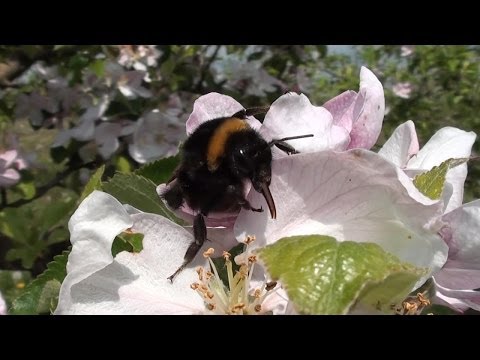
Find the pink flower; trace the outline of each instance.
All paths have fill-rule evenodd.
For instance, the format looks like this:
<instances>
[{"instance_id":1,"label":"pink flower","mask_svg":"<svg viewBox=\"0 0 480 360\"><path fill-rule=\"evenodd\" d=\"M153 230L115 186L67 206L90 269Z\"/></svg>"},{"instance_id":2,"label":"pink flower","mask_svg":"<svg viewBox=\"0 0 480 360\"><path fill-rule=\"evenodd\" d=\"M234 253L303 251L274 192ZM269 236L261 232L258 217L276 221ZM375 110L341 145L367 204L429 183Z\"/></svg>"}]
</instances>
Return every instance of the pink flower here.
<instances>
[{"instance_id":1,"label":"pink flower","mask_svg":"<svg viewBox=\"0 0 480 360\"><path fill-rule=\"evenodd\" d=\"M16 170L21 170L26 168L27 164L24 158L20 156L17 150L13 149L0 153L0 187L8 187L14 185L20 181L20 173Z\"/></svg>"}]
</instances>

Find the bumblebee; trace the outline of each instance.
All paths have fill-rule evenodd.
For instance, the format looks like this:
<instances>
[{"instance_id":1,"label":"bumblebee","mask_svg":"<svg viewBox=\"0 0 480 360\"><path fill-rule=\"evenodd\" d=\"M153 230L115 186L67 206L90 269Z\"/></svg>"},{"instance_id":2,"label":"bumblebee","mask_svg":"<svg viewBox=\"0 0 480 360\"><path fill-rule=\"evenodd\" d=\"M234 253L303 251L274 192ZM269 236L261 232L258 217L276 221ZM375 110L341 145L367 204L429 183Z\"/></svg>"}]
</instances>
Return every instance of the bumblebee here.
<instances>
[{"instance_id":1,"label":"bumblebee","mask_svg":"<svg viewBox=\"0 0 480 360\"><path fill-rule=\"evenodd\" d=\"M235 212L242 208L257 212L262 212L264 208L252 206L244 195L245 180L249 180L255 190L263 195L269 209L272 219L276 219L276 212L275 203L270 191L272 153L270 148L274 145L289 154L298 152L284 141L313 136L312 134L285 138L267 142L255 130L251 128L246 120L247 116L266 112L267 108L251 108L242 110L231 116L214 119L203 123L191 134L182 147L180 164L167 184L171 186L161 195L171 208L178 209L184 202L196 212L193 225L194 240L187 250L185 255L183 264L168 278L170 281L192 261L207 238L205 218L212 211Z\"/></svg>"}]
</instances>

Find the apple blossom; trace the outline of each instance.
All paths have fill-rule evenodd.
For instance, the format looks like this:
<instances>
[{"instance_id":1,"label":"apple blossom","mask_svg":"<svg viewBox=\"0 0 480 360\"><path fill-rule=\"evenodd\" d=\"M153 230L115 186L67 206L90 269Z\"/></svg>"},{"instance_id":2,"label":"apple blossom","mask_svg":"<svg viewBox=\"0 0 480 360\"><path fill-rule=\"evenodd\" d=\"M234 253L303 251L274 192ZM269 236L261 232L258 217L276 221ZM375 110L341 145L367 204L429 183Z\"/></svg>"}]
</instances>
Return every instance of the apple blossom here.
<instances>
[{"instance_id":1,"label":"apple blossom","mask_svg":"<svg viewBox=\"0 0 480 360\"><path fill-rule=\"evenodd\" d=\"M433 275L436 291L436 301L443 304L447 304L456 310L464 310L470 307L480 311L480 293L473 290L480 287L479 277L480 273L480 267L477 261L480 255L480 243L478 235L480 231L480 201L478 200L462 205L464 184L467 173L467 164L462 164L447 171L442 199L443 214L441 218L443 225L439 233L449 247L447 263ZM383 156L412 176L422 172L427 171L449 159L470 157L473 144L476 138L476 134L451 127L445 127L436 132L420 151L413 121L407 121L396 129L378 153Z\"/></svg>"},{"instance_id":2,"label":"apple blossom","mask_svg":"<svg viewBox=\"0 0 480 360\"><path fill-rule=\"evenodd\" d=\"M179 144L186 136L182 129L184 125L179 121L177 117L170 116L158 110L154 110L149 112L140 118L137 123L137 127L133 135L133 141L129 148L129 152L133 159L140 163L145 163L149 161L155 160L165 156L171 156L177 154Z\"/></svg>"},{"instance_id":3,"label":"apple blossom","mask_svg":"<svg viewBox=\"0 0 480 360\"><path fill-rule=\"evenodd\" d=\"M261 272L259 280L252 281L254 259L243 265L243 270L235 275L230 271L232 277L229 288L225 287L219 278L215 267L209 257L214 250L205 245L203 249L205 257L198 256L194 262L178 275L173 283L166 278L181 263L185 252L192 239L192 234L180 226L159 215L135 212L131 215L114 197L99 191L94 191L80 205L68 223L71 236L72 248L67 265L67 275L61 287L58 304L55 314L172 314L265 313L281 311L285 308L286 300L265 281L265 275ZM142 250L138 253L122 252L113 257L111 251L113 239L123 231L144 234ZM213 273L207 268L207 264L212 265Z\"/></svg>"}]
</instances>

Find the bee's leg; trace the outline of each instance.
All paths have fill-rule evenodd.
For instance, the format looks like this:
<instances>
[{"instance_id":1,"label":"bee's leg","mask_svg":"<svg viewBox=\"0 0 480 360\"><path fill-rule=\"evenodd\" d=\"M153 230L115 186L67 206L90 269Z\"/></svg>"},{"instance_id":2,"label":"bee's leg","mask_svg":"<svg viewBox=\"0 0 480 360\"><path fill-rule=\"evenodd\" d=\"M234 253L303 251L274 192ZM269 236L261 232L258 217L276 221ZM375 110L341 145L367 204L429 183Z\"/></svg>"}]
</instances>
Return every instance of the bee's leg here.
<instances>
[{"instance_id":1,"label":"bee's leg","mask_svg":"<svg viewBox=\"0 0 480 360\"><path fill-rule=\"evenodd\" d=\"M263 114L265 113L269 110L269 106L266 107L254 107L240 110L240 111L231 116L237 118L244 119L248 116L253 116L259 114Z\"/></svg>"},{"instance_id":2,"label":"bee's leg","mask_svg":"<svg viewBox=\"0 0 480 360\"><path fill-rule=\"evenodd\" d=\"M227 187L227 192L231 193L232 195L236 197L236 201L242 208L256 212L262 212L264 211L262 207L258 208L254 208L249 202L248 200L244 198L243 188L244 187L240 186L231 185Z\"/></svg>"},{"instance_id":3,"label":"bee's leg","mask_svg":"<svg viewBox=\"0 0 480 360\"><path fill-rule=\"evenodd\" d=\"M176 275L182 271L195 257L199 251L206 239L207 235L207 231L204 216L204 214L200 213L195 216L194 221L193 227L194 233L194 242L191 243L187 250L185 254L183 263L168 279L172 282Z\"/></svg>"},{"instance_id":4,"label":"bee's leg","mask_svg":"<svg viewBox=\"0 0 480 360\"><path fill-rule=\"evenodd\" d=\"M289 155L294 154L298 154L299 152L293 147L287 143L283 141L280 141L275 143L275 146Z\"/></svg>"},{"instance_id":5,"label":"bee's leg","mask_svg":"<svg viewBox=\"0 0 480 360\"><path fill-rule=\"evenodd\" d=\"M249 201L243 198L239 200L239 203L244 209L249 210L256 212L262 212L264 211L262 207L258 208L254 208L249 202Z\"/></svg>"},{"instance_id":6,"label":"bee's leg","mask_svg":"<svg viewBox=\"0 0 480 360\"><path fill-rule=\"evenodd\" d=\"M182 191L181 186L178 181L177 182L171 185L161 196L167 203L172 209L178 209L182 204L184 200Z\"/></svg>"}]
</instances>

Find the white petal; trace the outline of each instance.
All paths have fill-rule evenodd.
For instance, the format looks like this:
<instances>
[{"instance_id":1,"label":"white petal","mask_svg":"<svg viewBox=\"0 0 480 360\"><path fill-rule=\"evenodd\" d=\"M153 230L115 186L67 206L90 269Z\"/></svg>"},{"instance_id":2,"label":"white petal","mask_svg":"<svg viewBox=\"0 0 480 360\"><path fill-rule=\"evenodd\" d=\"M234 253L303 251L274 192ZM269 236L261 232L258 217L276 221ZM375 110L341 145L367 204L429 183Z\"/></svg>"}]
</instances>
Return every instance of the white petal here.
<instances>
[{"instance_id":1,"label":"white petal","mask_svg":"<svg viewBox=\"0 0 480 360\"><path fill-rule=\"evenodd\" d=\"M67 275L60 289L59 302L55 313L60 314L70 312L73 306L72 293L72 287L96 272L110 264L113 260L111 249L114 238L121 232L132 226L133 222L120 203L111 195L98 191L94 191L82 202L69 221L70 240L73 246L67 264Z\"/></svg>"},{"instance_id":2,"label":"white petal","mask_svg":"<svg viewBox=\"0 0 480 360\"><path fill-rule=\"evenodd\" d=\"M171 282L167 279L181 264L187 248L192 240L192 235L181 227L160 216L152 214L137 214L132 216L134 223L132 231L144 233L143 250L139 253L120 252L112 263L76 285L72 292L73 305L69 309L69 313L82 314L185 314L200 313L205 309L203 300L195 291L190 288L190 284L198 279L195 267L206 264L205 259L200 255Z\"/></svg>"},{"instance_id":3,"label":"white petal","mask_svg":"<svg viewBox=\"0 0 480 360\"><path fill-rule=\"evenodd\" d=\"M80 119L83 123L84 121L91 122L101 118L104 114L108 108L110 104L110 95L105 93L99 101L97 105L89 107L82 115Z\"/></svg>"},{"instance_id":4,"label":"white petal","mask_svg":"<svg viewBox=\"0 0 480 360\"><path fill-rule=\"evenodd\" d=\"M449 246L449 260L474 264L478 264L480 257L480 200L476 200L462 206L443 216L442 220L446 222L449 228L448 236L444 236L445 240ZM480 263L478 268L480 271Z\"/></svg>"},{"instance_id":5,"label":"white petal","mask_svg":"<svg viewBox=\"0 0 480 360\"><path fill-rule=\"evenodd\" d=\"M424 169L429 170L435 166L439 166L442 162L451 158L461 158L470 157L472 146L476 138L475 132L468 132L452 127L445 127L436 132L420 151L408 163L407 167L414 169ZM445 211L447 212L461 206L463 199L463 194L464 184L467 173L467 165L463 164L448 171L446 179L446 182L452 185L453 191Z\"/></svg>"},{"instance_id":6,"label":"white petal","mask_svg":"<svg viewBox=\"0 0 480 360\"><path fill-rule=\"evenodd\" d=\"M390 137L379 151L378 154L402 168L406 166L411 157L419 151L419 145L414 123L410 119L396 128Z\"/></svg>"},{"instance_id":7,"label":"white petal","mask_svg":"<svg viewBox=\"0 0 480 360\"><path fill-rule=\"evenodd\" d=\"M448 305L453 308L460 311L466 310L467 306L480 312L480 291L466 290L455 290L444 287L439 284L435 281L436 296L443 301Z\"/></svg>"},{"instance_id":8,"label":"white petal","mask_svg":"<svg viewBox=\"0 0 480 360\"><path fill-rule=\"evenodd\" d=\"M79 123L79 125L69 130L69 135L73 138L79 141L88 141L93 139L94 138L95 130L95 124L93 120L84 120Z\"/></svg>"},{"instance_id":9,"label":"white petal","mask_svg":"<svg viewBox=\"0 0 480 360\"><path fill-rule=\"evenodd\" d=\"M138 120L138 126L133 135L133 142L129 147L129 153L138 163L144 163L158 159L162 157L174 156L178 151L179 142L185 138L185 134L183 131L183 124L168 116L163 113L151 111L143 117Z\"/></svg>"},{"instance_id":10,"label":"white petal","mask_svg":"<svg viewBox=\"0 0 480 360\"><path fill-rule=\"evenodd\" d=\"M98 150L99 154L105 159L107 159L119 148L119 144L118 137L120 136L122 128L120 124L104 122L98 125L95 130L95 141L99 147Z\"/></svg>"},{"instance_id":11,"label":"white petal","mask_svg":"<svg viewBox=\"0 0 480 360\"><path fill-rule=\"evenodd\" d=\"M382 126L385 109L385 102L383 86L374 74L368 69L362 66L360 74L360 89L355 104L353 115L353 121L352 130L350 133L351 141L348 147L349 149L356 148L361 148L370 149L376 142L380 133Z\"/></svg>"},{"instance_id":12,"label":"white petal","mask_svg":"<svg viewBox=\"0 0 480 360\"><path fill-rule=\"evenodd\" d=\"M277 207L277 220L271 220L268 212L258 213L242 210L235 224L235 234L240 242L247 234L255 235L259 246L270 243L287 236L313 234L331 235L340 241L347 240L376 243L402 260L421 267L428 267L432 271L439 269L446 261L448 249L443 240L434 231L426 229L441 213L441 203L429 201L415 189L412 183L401 170L375 153L363 150L355 150L347 152L338 153L330 151L289 156L273 162L271 191ZM266 208L265 199L253 189L247 198L253 206Z\"/></svg>"},{"instance_id":13,"label":"white petal","mask_svg":"<svg viewBox=\"0 0 480 360\"><path fill-rule=\"evenodd\" d=\"M69 129L67 130L61 130L57 135L51 146L52 148L61 146L71 139L71 133Z\"/></svg>"},{"instance_id":14,"label":"white petal","mask_svg":"<svg viewBox=\"0 0 480 360\"><path fill-rule=\"evenodd\" d=\"M201 124L206 121L223 117L230 116L243 109L243 106L231 97L226 95L224 95L213 92L200 97L194 102L193 110L186 123L187 134L190 135Z\"/></svg>"},{"instance_id":15,"label":"white petal","mask_svg":"<svg viewBox=\"0 0 480 360\"><path fill-rule=\"evenodd\" d=\"M288 295L284 289L277 284L277 288L273 290L271 294L266 297L262 304L262 311L268 312L272 312L273 315L282 315L286 314L289 301Z\"/></svg>"},{"instance_id":16,"label":"white petal","mask_svg":"<svg viewBox=\"0 0 480 360\"><path fill-rule=\"evenodd\" d=\"M328 149L339 150L344 150L349 142L349 136L347 130L339 126L333 124L333 118L329 111L322 107L313 106L308 98L304 94L287 93L276 100L271 106L265 117L264 121L260 129L262 136L268 140L301 135L313 134L315 137L288 141L288 143L300 152L314 152Z\"/></svg>"},{"instance_id":17,"label":"white petal","mask_svg":"<svg viewBox=\"0 0 480 360\"><path fill-rule=\"evenodd\" d=\"M7 315L7 306L5 301L2 296L1 291L0 294L0 315Z\"/></svg>"},{"instance_id":18,"label":"white petal","mask_svg":"<svg viewBox=\"0 0 480 360\"><path fill-rule=\"evenodd\" d=\"M21 177L19 173L14 169L7 169L0 173L0 186L4 186L5 187L10 186L15 184L19 181Z\"/></svg>"}]
</instances>

